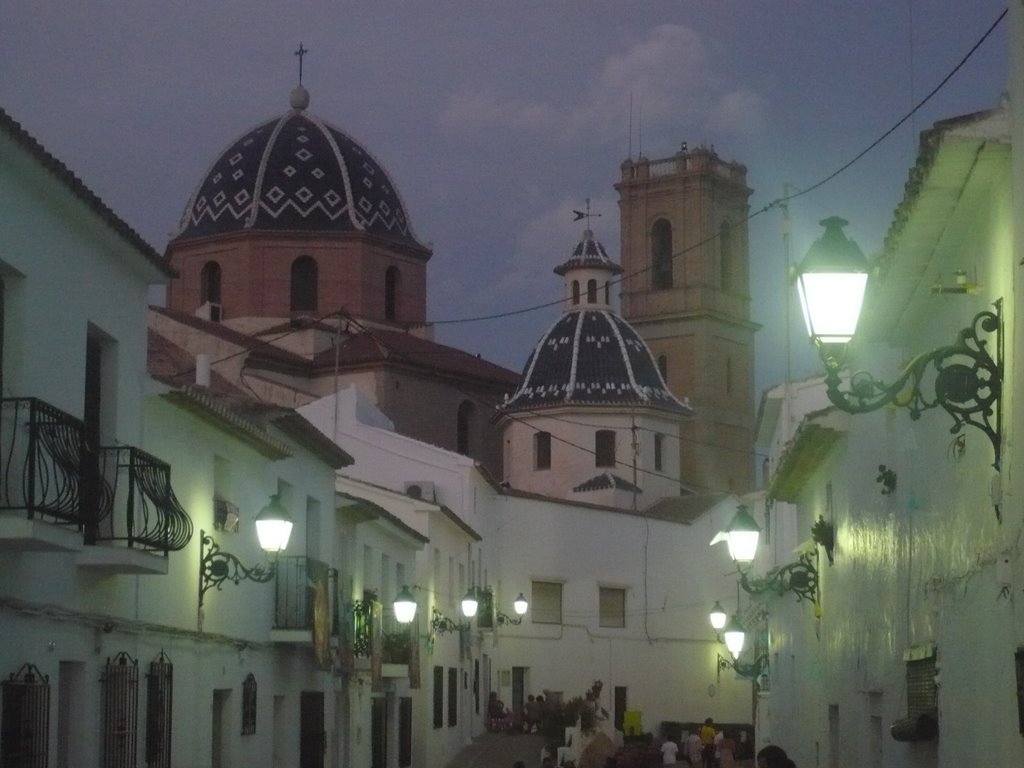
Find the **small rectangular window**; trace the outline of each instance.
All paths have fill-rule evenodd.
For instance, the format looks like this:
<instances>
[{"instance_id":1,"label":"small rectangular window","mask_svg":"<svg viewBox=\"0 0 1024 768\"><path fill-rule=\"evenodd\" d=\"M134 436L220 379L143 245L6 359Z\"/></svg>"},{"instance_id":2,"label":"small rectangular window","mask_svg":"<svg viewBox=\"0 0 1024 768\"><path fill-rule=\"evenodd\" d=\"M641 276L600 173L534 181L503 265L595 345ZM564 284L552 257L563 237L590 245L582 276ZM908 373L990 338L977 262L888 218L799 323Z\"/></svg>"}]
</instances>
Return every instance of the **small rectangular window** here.
<instances>
[{"instance_id":1,"label":"small rectangular window","mask_svg":"<svg viewBox=\"0 0 1024 768\"><path fill-rule=\"evenodd\" d=\"M625 628L625 590L620 588L599 587L599 626L613 628Z\"/></svg>"},{"instance_id":2,"label":"small rectangular window","mask_svg":"<svg viewBox=\"0 0 1024 768\"><path fill-rule=\"evenodd\" d=\"M661 471L663 468L663 449L664 435L657 432L654 436L654 467L655 471Z\"/></svg>"},{"instance_id":3,"label":"small rectangular window","mask_svg":"<svg viewBox=\"0 0 1024 768\"><path fill-rule=\"evenodd\" d=\"M615 432L611 430L598 430L595 435L595 466L600 467L614 467L616 464L615 451Z\"/></svg>"},{"instance_id":4,"label":"small rectangular window","mask_svg":"<svg viewBox=\"0 0 1024 768\"><path fill-rule=\"evenodd\" d=\"M444 695L444 668L441 666L434 666L433 671L433 728L438 729L443 727L444 723L444 711L443 707Z\"/></svg>"},{"instance_id":5,"label":"small rectangular window","mask_svg":"<svg viewBox=\"0 0 1024 768\"><path fill-rule=\"evenodd\" d=\"M542 470L551 468L551 435L547 432L537 432L534 436L534 447L535 469Z\"/></svg>"},{"instance_id":6,"label":"small rectangular window","mask_svg":"<svg viewBox=\"0 0 1024 768\"><path fill-rule=\"evenodd\" d=\"M448 668L448 726L453 727L457 725L458 695L458 668Z\"/></svg>"},{"instance_id":7,"label":"small rectangular window","mask_svg":"<svg viewBox=\"0 0 1024 768\"><path fill-rule=\"evenodd\" d=\"M553 582L533 581L530 605L530 616L533 623L540 624L562 624L562 583Z\"/></svg>"}]
</instances>

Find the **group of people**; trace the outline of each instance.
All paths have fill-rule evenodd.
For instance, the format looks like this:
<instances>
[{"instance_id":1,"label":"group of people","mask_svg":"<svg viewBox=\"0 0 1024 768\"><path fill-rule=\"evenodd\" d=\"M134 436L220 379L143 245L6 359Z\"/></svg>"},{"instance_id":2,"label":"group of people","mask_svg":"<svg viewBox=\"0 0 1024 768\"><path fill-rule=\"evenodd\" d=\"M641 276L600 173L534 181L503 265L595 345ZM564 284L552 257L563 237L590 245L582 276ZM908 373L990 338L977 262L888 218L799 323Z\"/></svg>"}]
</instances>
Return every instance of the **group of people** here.
<instances>
[{"instance_id":1,"label":"group of people","mask_svg":"<svg viewBox=\"0 0 1024 768\"><path fill-rule=\"evenodd\" d=\"M722 730L716 728L713 718L708 717L696 732L683 734L682 744L677 744L670 739L666 739L661 746L663 765L675 765L680 762L678 753L682 750L682 762L687 763L695 768L728 768L732 767L733 747L731 740L726 739ZM775 745L768 745L757 752L757 768L797 768L783 749Z\"/></svg>"},{"instance_id":2,"label":"group of people","mask_svg":"<svg viewBox=\"0 0 1024 768\"><path fill-rule=\"evenodd\" d=\"M528 695L527 699L518 715L508 708L498 697L497 692L492 691L489 697L487 713L490 730L514 733L521 731L527 733L535 733L539 731L544 711L545 700L543 695Z\"/></svg>"}]
</instances>

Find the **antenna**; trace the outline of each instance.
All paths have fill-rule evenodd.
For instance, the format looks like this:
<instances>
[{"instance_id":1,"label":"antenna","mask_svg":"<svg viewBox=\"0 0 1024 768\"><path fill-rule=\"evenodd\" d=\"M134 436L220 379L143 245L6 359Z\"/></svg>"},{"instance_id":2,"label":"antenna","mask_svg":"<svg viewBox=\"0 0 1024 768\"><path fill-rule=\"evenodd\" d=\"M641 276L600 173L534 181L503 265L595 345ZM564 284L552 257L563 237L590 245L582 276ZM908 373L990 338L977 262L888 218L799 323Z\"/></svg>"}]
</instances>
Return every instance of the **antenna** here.
<instances>
[{"instance_id":1,"label":"antenna","mask_svg":"<svg viewBox=\"0 0 1024 768\"><path fill-rule=\"evenodd\" d=\"M631 162L632 158L632 124L633 114L632 116L633 108L633 93L631 89L629 96L628 131L628 158Z\"/></svg>"},{"instance_id":2,"label":"antenna","mask_svg":"<svg viewBox=\"0 0 1024 768\"><path fill-rule=\"evenodd\" d=\"M642 115L642 105L638 109L638 127L639 139L638 158L642 156L643 152L642 147L643 134Z\"/></svg>"}]
</instances>

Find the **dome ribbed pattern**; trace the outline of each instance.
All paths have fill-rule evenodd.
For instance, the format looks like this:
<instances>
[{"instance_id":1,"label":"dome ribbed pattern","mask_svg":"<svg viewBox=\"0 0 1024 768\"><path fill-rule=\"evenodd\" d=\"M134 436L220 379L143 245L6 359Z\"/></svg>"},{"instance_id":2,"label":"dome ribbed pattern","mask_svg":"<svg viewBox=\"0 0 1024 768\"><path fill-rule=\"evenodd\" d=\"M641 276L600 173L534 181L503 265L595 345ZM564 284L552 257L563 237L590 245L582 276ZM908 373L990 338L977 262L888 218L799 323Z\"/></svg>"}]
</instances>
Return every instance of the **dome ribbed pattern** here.
<instances>
[{"instance_id":1,"label":"dome ribbed pattern","mask_svg":"<svg viewBox=\"0 0 1024 768\"><path fill-rule=\"evenodd\" d=\"M250 230L328 233L345 232L365 232L423 247L415 238L399 194L381 164L359 144L343 132L298 108L256 127L234 142L220 155L196 189L182 217L178 239L189 239Z\"/></svg>"},{"instance_id":2,"label":"dome ribbed pattern","mask_svg":"<svg viewBox=\"0 0 1024 768\"><path fill-rule=\"evenodd\" d=\"M559 275L564 275L569 271L575 269L604 269L614 274L622 273L622 268L609 257L603 245L593 238L593 233L589 230L585 230L582 238L575 247L569 259L564 263L555 268L554 272Z\"/></svg>"},{"instance_id":3,"label":"dome ribbed pattern","mask_svg":"<svg viewBox=\"0 0 1024 768\"><path fill-rule=\"evenodd\" d=\"M530 410L568 405L633 405L657 408L687 415L693 411L669 392L646 345L631 326L616 314L605 310L579 310L566 312L540 340L529 357L518 390L501 406L504 411Z\"/></svg>"}]
</instances>

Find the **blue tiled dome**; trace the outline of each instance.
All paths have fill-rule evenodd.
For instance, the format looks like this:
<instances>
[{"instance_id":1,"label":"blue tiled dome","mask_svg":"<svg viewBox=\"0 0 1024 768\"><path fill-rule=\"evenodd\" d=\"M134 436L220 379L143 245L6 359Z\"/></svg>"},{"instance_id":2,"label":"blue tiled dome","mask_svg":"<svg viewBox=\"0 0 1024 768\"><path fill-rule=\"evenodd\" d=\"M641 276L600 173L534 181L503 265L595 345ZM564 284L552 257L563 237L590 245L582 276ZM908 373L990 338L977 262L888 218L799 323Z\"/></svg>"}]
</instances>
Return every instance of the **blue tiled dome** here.
<instances>
[{"instance_id":1,"label":"blue tiled dome","mask_svg":"<svg viewBox=\"0 0 1024 768\"><path fill-rule=\"evenodd\" d=\"M629 323L610 310L581 310L567 312L543 335L528 359L518 389L502 406L503 411L518 411L570 405L634 405L658 408L688 415L692 410L668 390L646 345Z\"/></svg>"},{"instance_id":2,"label":"blue tiled dome","mask_svg":"<svg viewBox=\"0 0 1024 768\"><path fill-rule=\"evenodd\" d=\"M254 128L235 141L217 158L189 201L181 221L178 241L248 230L327 233L364 232L423 247L414 236L402 199L382 165L363 147L340 130L305 111L309 101L308 93L300 86L293 91L290 111Z\"/></svg>"}]
</instances>

